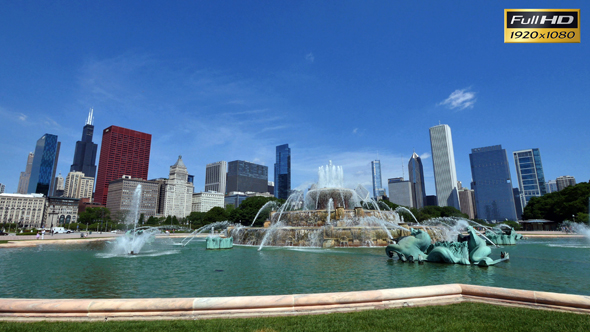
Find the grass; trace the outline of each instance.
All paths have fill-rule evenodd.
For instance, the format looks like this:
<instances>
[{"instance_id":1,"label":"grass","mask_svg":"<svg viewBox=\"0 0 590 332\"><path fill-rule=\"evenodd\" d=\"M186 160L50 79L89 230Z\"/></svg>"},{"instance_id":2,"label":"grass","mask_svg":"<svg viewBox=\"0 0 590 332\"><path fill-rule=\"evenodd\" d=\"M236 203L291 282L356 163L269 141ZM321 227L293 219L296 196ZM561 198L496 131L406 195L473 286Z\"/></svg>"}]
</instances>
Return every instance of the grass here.
<instances>
[{"instance_id":1,"label":"grass","mask_svg":"<svg viewBox=\"0 0 590 332\"><path fill-rule=\"evenodd\" d=\"M8 243L8 240L0 240L0 244Z\"/></svg>"},{"instance_id":2,"label":"grass","mask_svg":"<svg viewBox=\"0 0 590 332\"><path fill-rule=\"evenodd\" d=\"M499 306L475 303L461 303L456 305L361 311L362 312L284 317L233 319L227 319L160 321L119 321L74 323L70 322L49 322L27 323L0 322L0 331L107 331L111 332L124 331L251 331L263 332L284 331L421 331L429 332L444 331L544 331L590 331L590 315Z\"/></svg>"}]
</instances>

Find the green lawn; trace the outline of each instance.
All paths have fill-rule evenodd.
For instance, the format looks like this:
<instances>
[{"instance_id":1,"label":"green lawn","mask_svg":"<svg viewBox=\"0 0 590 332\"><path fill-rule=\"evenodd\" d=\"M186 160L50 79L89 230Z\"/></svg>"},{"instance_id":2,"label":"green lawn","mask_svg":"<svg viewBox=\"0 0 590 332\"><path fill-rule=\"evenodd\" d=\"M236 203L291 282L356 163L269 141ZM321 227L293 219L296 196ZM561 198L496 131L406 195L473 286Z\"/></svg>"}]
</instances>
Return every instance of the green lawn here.
<instances>
[{"instance_id":1,"label":"green lawn","mask_svg":"<svg viewBox=\"0 0 590 332\"><path fill-rule=\"evenodd\" d=\"M234 319L218 319L191 321L144 321L118 322L114 321L86 323L56 322L24 323L14 323L0 322L0 331L110 331L253 331L265 332L278 331L423 331L427 332L442 331L544 331L590 331L590 315L507 307L473 303L461 303L456 305L362 311L353 313L264 318Z\"/></svg>"}]
</instances>

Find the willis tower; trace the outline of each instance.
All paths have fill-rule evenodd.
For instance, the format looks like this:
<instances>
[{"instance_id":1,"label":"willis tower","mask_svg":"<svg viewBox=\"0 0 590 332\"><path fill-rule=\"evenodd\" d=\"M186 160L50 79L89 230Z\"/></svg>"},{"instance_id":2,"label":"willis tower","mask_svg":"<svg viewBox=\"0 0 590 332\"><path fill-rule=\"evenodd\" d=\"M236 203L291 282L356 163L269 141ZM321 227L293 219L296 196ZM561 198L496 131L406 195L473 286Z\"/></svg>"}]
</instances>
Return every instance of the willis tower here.
<instances>
[{"instance_id":1,"label":"willis tower","mask_svg":"<svg viewBox=\"0 0 590 332\"><path fill-rule=\"evenodd\" d=\"M87 177L95 178L96 174L96 164L97 144L92 142L94 128L93 121L93 109L90 109L89 115L85 126L84 127L81 141L77 141L75 151L73 163L70 168L70 172L82 172Z\"/></svg>"}]
</instances>

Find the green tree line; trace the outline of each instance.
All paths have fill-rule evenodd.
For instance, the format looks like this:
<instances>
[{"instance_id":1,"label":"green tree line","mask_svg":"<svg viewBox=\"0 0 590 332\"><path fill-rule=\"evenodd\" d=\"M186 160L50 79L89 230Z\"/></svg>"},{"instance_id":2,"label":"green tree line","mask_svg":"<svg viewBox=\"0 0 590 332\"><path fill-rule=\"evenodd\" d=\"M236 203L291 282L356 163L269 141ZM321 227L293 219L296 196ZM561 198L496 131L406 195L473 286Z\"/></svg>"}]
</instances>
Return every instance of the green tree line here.
<instances>
[{"instance_id":1,"label":"green tree line","mask_svg":"<svg viewBox=\"0 0 590 332\"><path fill-rule=\"evenodd\" d=\"M534 197L530 199L523 212L523 219L543 219L560 222L567 220L579 222L588 222L588 209L590 193L590 183L579 183L574 186L569 186L558 192L550 193L540 197Z\"/></svg>"}]
</instances>

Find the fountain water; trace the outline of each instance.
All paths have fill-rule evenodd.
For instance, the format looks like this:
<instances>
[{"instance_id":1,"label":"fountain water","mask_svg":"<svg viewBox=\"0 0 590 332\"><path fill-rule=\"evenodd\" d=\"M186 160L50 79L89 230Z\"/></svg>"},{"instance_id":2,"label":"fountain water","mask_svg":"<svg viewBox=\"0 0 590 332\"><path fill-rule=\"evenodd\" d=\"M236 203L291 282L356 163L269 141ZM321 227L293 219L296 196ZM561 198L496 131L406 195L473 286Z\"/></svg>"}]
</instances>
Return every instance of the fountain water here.
<instances>
[{"instance_id":1,"label":"fountain water","mask_svg":"<svg viewBox=\"0 0 590 332\"><path fill-rule=\"evenodd\" d=\"M387 207L381 210L380 203L370 198L368 191L361 184L354 189L344 188L343 167L333 165L331 161L328 165L318 168L318 181L307 190L295 190L280 207L268 203L262 206L261 211L270 207L279 208L272 212L264 228L229 226L228 231L228 236L233 236L235 244L245 244L258 246L259 251L266 246L336 247L341 246L385 246L395 238L409 234L409 230L399 225L401 220L398 213ZM259 217L260 210L255 219Z\"/></svg>"},{"instance_id":2,"label":"fountain water","mask_svg":"<svg viewBox=\"0 0 590 332\"><path fill-rule=\"evenodd\" d=\"M133 229L128 231L125 235L118 238L114 243L111 253L117 255L126 254L139 254L145 244L153 241L156 234L160 232L159 228L149 227L138 227L137 223L139 218L139 210L141 202L142 187L140 183L136 188L132 197L131 208L127 216L125 221L128 226L132 226Z\"/></svg>"},{"instance_id":3,"label":"fountain water","mask_svg":"<svg viewBox=\"0 0 590 332\"><path fill-rule=\"evenodd\" d=\"M590 239L590 228L588 225L581 223L574 222L568 221L563 221L563 226L572 231L575 233L584 235L587 239Z\"/></svg>"}]
</instances>

